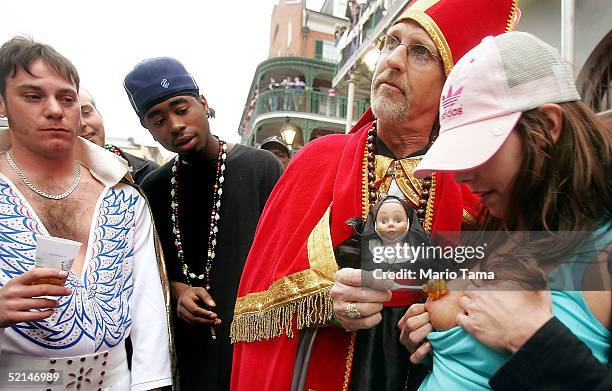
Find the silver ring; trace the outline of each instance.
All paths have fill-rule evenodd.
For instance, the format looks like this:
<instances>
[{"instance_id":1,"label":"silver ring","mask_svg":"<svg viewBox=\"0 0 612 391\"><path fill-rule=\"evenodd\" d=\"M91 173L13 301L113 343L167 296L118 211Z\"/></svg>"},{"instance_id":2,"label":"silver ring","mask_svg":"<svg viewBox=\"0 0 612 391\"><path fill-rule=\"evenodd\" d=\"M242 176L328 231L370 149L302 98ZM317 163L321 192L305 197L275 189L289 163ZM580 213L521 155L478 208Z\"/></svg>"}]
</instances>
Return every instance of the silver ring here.
<instances>
[{"instance_id":1,"label":"silver ring","mask_svg":"<svg viewBox=\"0 0 612 391\"><path fill-rule=\"evenodd\" d=\"M362 317L361 313L357 310L356 305L356 303L348 303L345 309L345 313L348 319L358 319L362 318Z\"/></svg>"}]
</instances>

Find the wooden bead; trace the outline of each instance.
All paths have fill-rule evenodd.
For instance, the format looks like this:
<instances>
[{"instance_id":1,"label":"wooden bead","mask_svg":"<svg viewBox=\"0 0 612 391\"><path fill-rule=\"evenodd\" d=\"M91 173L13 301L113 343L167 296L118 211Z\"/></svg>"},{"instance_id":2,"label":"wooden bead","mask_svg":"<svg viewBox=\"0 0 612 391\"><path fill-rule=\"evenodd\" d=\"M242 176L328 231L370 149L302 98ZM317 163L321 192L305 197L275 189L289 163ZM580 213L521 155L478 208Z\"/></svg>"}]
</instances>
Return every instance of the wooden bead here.
<instances>
[{"instance_id":1,"label":"wooden bead","mask_svg":"<svg viewBox=\"0 0 612 391\"><path fill-rule=\"evenodd\" d=\"M427 205L428 201L427 199L420 199L419 202L419 206L422 206L423 207Z\"/></svg>"},{"instance_id":2,"label":"wooden bead","mask_svg":"<svg viewBox=\"0 0 612 391\"><path fill-rule=\"evenodd\" d=\"M426 210L423 208L419 208L417 212L417 213L419 217L423 217L425 216Z\"/></svg>"},{"instance_id":3,"label":"wooden bead","mask_svg":"<svg viewBox=\"0 0 612 391\"><path fill-rule=\"evenodd\" d=\"M422 192L422 197L426 198L429 197L429 190L427 189L423 189Z\"/></svg>"}]
</instances>

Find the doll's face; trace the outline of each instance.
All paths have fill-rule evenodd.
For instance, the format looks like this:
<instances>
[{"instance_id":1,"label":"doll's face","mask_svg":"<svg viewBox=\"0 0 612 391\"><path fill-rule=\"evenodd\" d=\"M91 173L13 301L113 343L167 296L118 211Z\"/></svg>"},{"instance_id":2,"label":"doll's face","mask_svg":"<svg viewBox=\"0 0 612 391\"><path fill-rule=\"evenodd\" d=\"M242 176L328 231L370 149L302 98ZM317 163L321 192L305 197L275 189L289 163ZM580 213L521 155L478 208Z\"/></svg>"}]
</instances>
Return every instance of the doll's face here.
<instances>
[{"instance_id":1,"label":"doll's face","mask_svg":"<svg viewBox=\"0 0 612 391\"><path fill-rule=\"evenodd\" d=\"M379 209L376 218L376 231L382 236L387 239L393 240L396 239L406 232L408 228L408 220L407 213L403 206L396 202L384 202Z\"/></svg>"}]
</instances>

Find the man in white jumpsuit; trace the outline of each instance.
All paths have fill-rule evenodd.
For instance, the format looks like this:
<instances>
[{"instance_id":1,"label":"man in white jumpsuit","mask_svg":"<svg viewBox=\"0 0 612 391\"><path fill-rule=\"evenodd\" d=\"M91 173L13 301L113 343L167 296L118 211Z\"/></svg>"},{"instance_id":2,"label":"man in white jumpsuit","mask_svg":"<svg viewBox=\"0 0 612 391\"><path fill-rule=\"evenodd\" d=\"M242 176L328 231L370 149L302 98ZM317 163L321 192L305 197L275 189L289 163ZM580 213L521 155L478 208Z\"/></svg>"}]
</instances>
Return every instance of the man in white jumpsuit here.
<instances>
[{"instance_id":1,"label":"man in white jumpsuit","mask_svg":"<svg viewBox=\"0 0 612 391\"><path fill-rule=\"evenodd\" d=\"M72 63L50 47L22 37L15 37L0 47L0 116L8 118L9 130L0 134L0 389L39 390L151 390L172 384L165 286L167 282L164 270L159 268L150 213L146 198L125 178L127 165L111 153L78 137L80 122L80 108L78 100L79 77ZM35 266L36 240L40 236L54 236L83 243L69 272ZM134 348L131 373L128 369L124 342L130 335Z\"/></svg>"}]
</instances>

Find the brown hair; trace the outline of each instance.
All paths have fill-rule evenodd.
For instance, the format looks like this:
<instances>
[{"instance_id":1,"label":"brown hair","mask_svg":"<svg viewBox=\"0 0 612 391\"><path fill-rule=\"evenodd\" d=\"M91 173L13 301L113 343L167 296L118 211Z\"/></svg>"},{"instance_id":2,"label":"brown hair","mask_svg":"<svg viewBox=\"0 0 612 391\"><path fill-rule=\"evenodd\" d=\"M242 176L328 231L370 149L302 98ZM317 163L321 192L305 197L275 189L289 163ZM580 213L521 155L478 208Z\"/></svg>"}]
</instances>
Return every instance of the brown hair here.
<instances>
[{"instance_id":1,"label":"brown hair","mask_svg":"<svg viewBox=\"0 0 612 391\"><path fill-rule=\"evenodd\" d=\"M75 66L66 58L55 50L51 46L37 42L28 37L16 36L3 44L0 48L0 94L6 99L6 82L8 77L14 77L19 69L23 69L27 73L31 74L29 67L33 61L40 59L61 77L75 84L78 92L80 80Z\"/></svg>"},{"instance_id":2,"label":"brown hair","mask_svg":"<svg viewBox=\"0 0 612 391\"><path fill-rule=\"evenodd\" d=\"M612 219L612 182L610 178L612 158L612 129L580 101L559 103L563 114L561 131L556 142L552 138L549 122L545 114L537 109L524 112L515 129L522 141L525 156L519 172L512 185L511 197L504 218L498 220L484 210L476 228L480 231L497 231L507 233L497 236L499 243L507 242L509 232L520 230L538 232L539 239L531 242L526 250L532 256L526 256L524 251L519 251L515 248L501 255L499 268L506 277L533 288L541 287L546 278L540 267L554 266L591 232L609 223ZM491 266L499 277L494 260L482 266ZM560 240L559 234L566 235L568 240Z\"/></svg>"}]
</instances>

